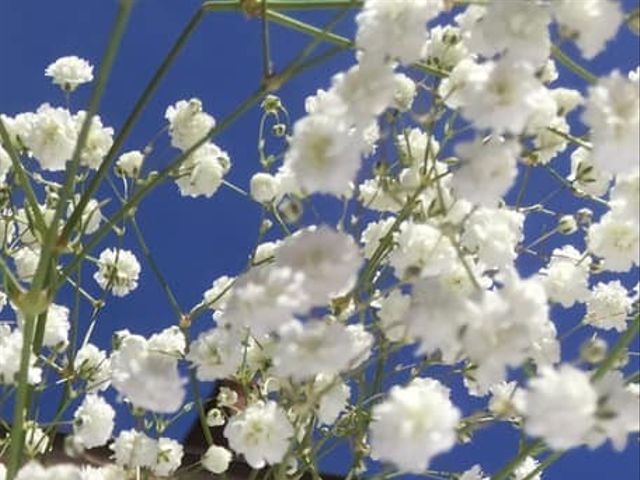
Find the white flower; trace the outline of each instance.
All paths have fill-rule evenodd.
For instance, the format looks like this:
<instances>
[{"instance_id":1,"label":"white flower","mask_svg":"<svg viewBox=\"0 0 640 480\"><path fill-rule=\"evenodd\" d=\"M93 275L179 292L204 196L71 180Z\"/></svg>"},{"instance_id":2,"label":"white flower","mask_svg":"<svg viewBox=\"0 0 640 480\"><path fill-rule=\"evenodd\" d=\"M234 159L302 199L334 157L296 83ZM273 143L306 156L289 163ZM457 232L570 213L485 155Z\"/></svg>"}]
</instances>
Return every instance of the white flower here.
<instances>
[{"instance_id":1,"label":"white flower","mask_svg":"<svg viewBox=\"0 0 640 480\"><path fill-rule=\"evenodd\" d=\"M485 476L484 475L480 466L475 464L472 468L464 472L459 478L459 480L490 480L490 478Z\"/></svg>"},{"instance_id":2,"label":"white flower","mask_svg":"<svg viewBox=\"0 0 640 480\"><path fill-rule=\"evenodd\" d=\"M232 286L236 279L223 275L212 282L212 286L203 293L203 303L209 308L215 310L224 310L229 299L230 299L232 292Z\"/></svg>"},{"instance_id":3,"label":"white flower","mask_svg":"<svg viewBox=\"0 0 640 480\"><path fill-rule=\"evenodd\" d=\"M523 392L518 386L516 382L501 382L494 385L490 388L491 397L488 406L489 410L495 415L501 418L510 418L516 415L522 406L523 396Z\"/></svg>"},{"instance_id":4,"label":"white flower","mask_svg":"<svg viewBox=\"0 0 640 480\"><path fill-rule=\"evenodd\" d=\"M232 453L227 449L223 447L215 445L211 445L204 454L201 460L202 466L207 470L215 474L222 474L228 470L232 457Z\"/></svg>"},{"instance_id":5,"label":"white flower","mask_svg":"<svg viewBox=\"0 0 640 480\"><path fill-rule=\"evenodd\" d=\"M591 225L588 230L587 241L590 252L604 260L604 268L614 272L627 272L634 266L640 264L640 234L637 219L619 218L613 211L602 216L599 222Z\"/></svg>"},{"instance_id":6,"label":"white flower","mask_svg":"<svg viewBox=\"0 0 640 480\"><path fill-rule=\"evenodd\" d=\"M461 240L462 245L472 251L476 251L480 261L489 267L502 267L514 261L516 257L516 247L523 237L522 230L525 216L521 213L503 208L499 209L480 208L474 211L465 225Z\"/></svg>"},{"instance_id":7,"label":"white flower","mask_svg":"<svg viewBox=\"0 0 640 480\"><path fill-rule=\"evenodd\" d=\"M542 103L553 103L553 99L547 90L535 76L533 70L530 65L522 62L512 63L506 60L502 60L498 62L488 62L483 65L486 69L486 76L480 75L472 81L465 83L457 94L461 101L463 115L473 123L477 128L484 129L491 128L497 133L505 132L518 134L523 131L532 115L540 109Z\"/></svg>"},{"instance_id":8,"label":"white flower","mask_svg":"<svg viewBox=\"0 0 640 480\"><path fill-rule=\"evenodd\" d=\"M87 343L77 351L74 362L74 369L76 374L82 379L87 382L87 391L104 390L110 385L111 373L110 361L107 357L105 352L99 349L91 343Z\"/></svg>"},{"instance_id":9,"label":"white flower","mask_svg":"<svg viewBox=\"0 0 640 480\"><path fill-rule=\"evenodd\" d=\"M522 462L514 469L514 480L522 480L526 478L528 480L541 480L541 472L536 473L535 475L531 476L530 475L540 464L537 460L527 455Z\"/></svg>"},{"instance_id":10,"label":"white flower","mask_svg":"<svg viewBox=\"0 0 640 480\"><path fill-rule=\"evenodd\" d=\"M375 406L372 411L373 420L370 425L370 433L371 455L374 459L392 463L402 471L421 473L427 469L432 457L451 449L456 442L456 428L461 416L460 412L449 400L449 390L436 380L425 378L416 378L406 387L395 386L391 388L388 399Z\"/></svg>"},{"instance_id":11,"label":"white flower","mask_svg":"<svg viewBox=\"0 0 640 480\"><path fill-rule=\"evenodd\" d=\"M16 380L16 376L19 371L21 357L23 338L22 331L16 328L12 330L7 324L0 323L0 384L5 384L12 385ZM42 374L41 368L35 366L36 362L36 356L31 352L29 359L28 384L35 385L40 383Z\"/></svg>"},{"instance_id":12,"label":"white flower","mask_svg":"<svg viewBox=\"0 0 640 480\"><path fill-rule=\"evenodd\" d=\"M351 237L343 232L339 232L325 226L312 226L300 231L283 241L276 251L276 266L288 268L302 275L303 279L302 292L308 295L312 305L319 306L326 304L332 297L344 293L354 285L359 270L363 261L357 246Z\"/></svg>"},{"instance_id":13,"label":"white flower","mask_svg":"<svg viewBox=\"0 0 640 480\"><path fill-rule=\"evenodd\" d=\"M56 465L44 467L35 461L31 461L20 469L14 480L85 480L79 468L73 465ZM121 480L119 479L112 479L115 480Z\"/></svg>"},{"instance_id":14,"label":"white flower","mask_svg":"<svg viewBox=\"0 0 640 480\"><path fill-rule=\"evenodd\" d=\"M74 441L86 448L92 448L105 445L111 436L114 426L115 410L103 398L93 394L89 394L84 399L82 403L74 413L73 431L73 437Z\"/></svg>"},{"instance_id":15,"label":"white flower","mask_svg":"<svg viewBox=\"0 0 640 480\"><path fill-rule=\"evenodd\" d=\"M603 170L602 166L597 166L593 161L592 155L590 151L583 147L578 147L571 155L571 172L569 179L579 190L589 195L600 197L606 194L609 189L612 177L607 170Z\"/></svg>"},{"instance_id":16,"label":"white flower","mask_svg":"<svg viewBox=\"0 0 640 480\"><path fill-rule=\"evenodd\" d=\"M362 138L347 125L340 117L317 113L305 117L297 121L293 128L293 133L289 141L289 148L285 156L284 166L293 176L297 184L308 193L325 193L337 196L345 194L349 189L350 184L355 178L361 163Z\"/></svg>"},{"instance_id":17,"label":"white flower","mask_svg":"<svg viewBox=\"0 0 640 480\"><path fill-rule=\"evenodd\" d=\"M98 169L104 158L109 151L113 143L113 136L114 130L110 127L103 127L100 117L96 115L92 117L88 134L86 138L81 156L81 163L92 169ZM80 111L74 117L77 131L79 132L86 117L86 111Z\"/></svg>"},{"instance_id":18,"label":"white flower","mask_svg":"<svg viewBox=\"0 0 640 480\"><path fill-rule=\"evenodd\" d=\"M128 250L117 250L108 248L101 253L98 260L98 268L93 277L101 288L111 290L113 295L121 297L126 295L137 288L140 271L140 266L134 254Z\"/></svg>"},{"instance_id":19,"label":"white flower","mask_svg":"<svg viewBox=\"0 0 640 480\"><path fill-rule=\"evenodd\" d=\"M638 159L640 155L640 136L638 132L640 128L640 86L638 82L630 80L617 71L607 77L601 78L596 85L590 87L585 110L582 115L582 119L591 129L591 138L593 145L593 161L600 168L617 174L631 173L638 168Z\"/></svg>"},{"instance_id":20,"label":"white flower","mask_svg":"<svg viewBox=\"0 0 640 480\"><path fill-rule=\"evenodd\" d=\"M64 349L67 345L70 326L69 317L69 309L61 305L51 304L47 311L45 328L42 342L43 346L60 349ZM17 318L19 326L23 329L24 321L24 317L22 313L18 311Z\"/></svg>"},{"instance_id":21,"label":"white flower","mask_svg":"<svg viewBox=\"0 0 640 480\"><path fill-rule=\"evenodd\" d=\"M253 268L238 278L234 286L232 294L224 311L223 320L235 328L246 326L256 335L271 333L290 319L294 313L306 311L309 305L306 293L303 288L304 275L300 272L296 272L287 267L278 267L271 265L264 265Z\"/></svg>"},{"instance_id":22,"label":"white flower","mask_svg":"<svg viewBox=\"0 0 640 480\"><path fill-rule=\"evenodd\" d=\"M637 223L640 218L640 170L637 170L630 174L616 176L615 184L611 190L610 197L610 206L616 217L621 218L626 218Z\"/></svg>"},{"instance_id":23,"label":"white flower","mask_svg":"<svg viewBox=\"0 0 640 480\"><path fill-rule=\"evenodd\" d=\"M411 296L404 294L398 289L396 289L371 305L378 310L377 314L380 319L382 328L387 338L393 342L397 342L407 338L408 333L407 331L406 316L409 310L411 303Z\"/></svg>"},{"instance_id":24,"label":"white flower","mask_svg":"<svg viewBox=\"0 0 640 480\"><path fill-rule=\"evenodd\" d=\"M475 22L464 41L468 49L487 58L491 58L497 54L506 52L506 56L511 59L518 59L529 62L535 67L542 65L549 55L551 44L548 27L551 19L548 10L542 5L521 0L513 0L506 2L490 2L482 18Z\"/></svg>"},{"instance_id":25,"label":"white flower","mask_svg":"<svg viewBox=\"0 0 640 480\"><path fill-rule=\"evenodd\" d=\"M10 157L7 151L3 147L0 143L0 184L5 183L7 173L9 172L12 166L12 162Z\"/></svg>"},{"instance_id":26,"label":"white flower","mask_svg":"<svg viewBox=\"0 0 640 480\"><path fill-rule=\"evenodd\" d=\"M229 171L231 164L228 154L213 143L207 143L199 148L186 159L180 166L177 172L176 182L182 196L196 197L203 195L208 198L214 194L222 183L224 175Z\"/></svg>"},{"instance_id":27,"label":"white flower","mask_svg":"<svg viewBox=\"0 0 640 480\"><path fill-rule=\"evenodd\" d=\"M133 150L121 154L116 163L118 171L131 178L136 178L139 174L145 157L143 153L137 150Z\"/></svg>"},{"instance_id":28,"label":"white flower","mask_svg":"<svg viewBox=\"0 0 640 480\"><path fill-rule=\"evenodd\" d=\"M513 184L517 175L517 159L520 152L520 147L518 143L512 140L505 140L498 137L491 137L487 142L479 138L472 142L458 145L456 151L462 162L462 166L454 173L451 185L454 192L472 202L488 206L495 207L509 190Z\"/></svg>"},{"instance_id":29,"label":"white flower","mask_svg":"<svg viewBox=\"0 0 640 480\"><path fill-rule=\"evenodd\" d=\"M261 401L250 406L230 419L224 430L224 436L228 439L230 448L238 454L242 454L247 462L252 468L261 469L267 464L275 464L281 461L288 449L290 440L294 434L294 430L285 413L274 401L261 402Z\"/></svg>"},{"instance_id":30,"label":"white flower","mask_svg":"<svg viewBox=\"0 0 640 480\"><path fill-rule=\"evenodd\" d=\"M192 98L188 100L181 100L166 109L165 117L169 123L169 131L172 146L185 151L204 138L214 128L216 123L214 118L202 110L202 102L196 98Z\"/></svg>"},{"instance_id":31,"label":"white flower","mask_svg":"<svg viewBox=\"0 0 640 480\"><path fill-rule=\"evenodd\" d=\"M525 418L525 430L528 434L542 438L552 448L562 450L578 446L584 443L588 434L594 425L598 398L596 391L590 382L588 374L568 364L563 364L556 370L549 368L541 369L539 376L531 380L525 394L524 414Z\"/></svg>"},{"instance_id":32,"label":"white flower","mask_svg":"<svg viewBox=\"0 0 640 480\"><path fill-rule=\"evenodd\" d=\"M173 332L178 328L174 327L164 331L169 331L169 335L156 334L147 341L144 337L130 334L126 331L120 334L119 347L111 356L112 379L113 386L135 406L160 413L171 413L176 411L182 404L185 394L183 386L184 382L180 377L177 367L177 357L181 352L177 352L167 340L175 336ZM176 346L184 348L184 338L182 338L183 344ZM181 335L178 330L176 335Z\"/></svg>"},{"instance_id":33,"label":"white flower","mask_svg":"<svg viewBox=\"0 0 640 480\"><path fill-rule=\"evenodd\" d=\"M277 198L280 188L277 177L265 172L258 172L252 176L250 183L250 190L251 198L260 203L268 203L273 201Z\"/></svg>"},{"instance_id":34,"label":"white flower","mask_svg":"<svg viewBox=\"0 0 640 480\"><path fill-rule=\"evenodd\" d=\"M396 88L393 100L394 100L394 107L398 109L399 111L404 112L411 110L415 98L417 94L417 87L415 82L409 77L401 73L395 73L394 78Z\"/></svg>"},{"instance_id":35,"label":"white flower","mask_svg":"<svg viewBox=\"0 0 640 480\"><path fill-rule=\"evenodd\" d=\"M23 247L13 254L13 259L16 266L16 272L19 278L23 281L30 282L37 269L40 257L40 250L34 250L28 247Z\"/></svg>"},{"instance_id":36,"label":"white flower","mask_svg":"<svg viewBox=\"0 0 640 480\"><path fill-rule=\"evenodd\" d=\"M449 268L456 257L456 253L449 239L437 228L429 224L423 224L406 221L401 224L399 231L393 236L397 246L390 256L390 264L394 269L398 278L402 278L416 272L420 277L438 275Z\"/></svg>"},{"instance_id":37,"label":"white flower","mask_svg":"<svg viewBox=\"0 0 640 480\"><path fill-rule=\"evenodd\" d=\"M430 136L420 128L412 128L398 135L396 140L403 164L412 166L423 167L425 160L429 160L433 161L438 152L440 147L439 143L434 136Z\"/></svg>"},{"instance_id":38,"label":"white flower","mask_svg":"<svg viewBox=\"0 0 640 480\"><path fill-rule=\"evenodd\" d=\"M201 333L196 340L191 343L186 357L196 368L196 376L201 381L211 381L228 377L235 373L242 364L246 348L242 345L242 336L235 331L224 327L217 328Z\"/></svg>"},{"instance_id":39,"label":"white flower","mask_svg":"<svg viewBox=\"0 0 640 480\"><path fill-rule=\"evenodd\" d=\"M180 466L182 462L183 452L183 446L178 442L172 439L164 437L160 437L157 442L157 458L151 469L155 475L164 477L171 476Z\"/></svg>"},{"instance_id":40,"label":"white flower","mask_svg":"<svg viewBox=\"0 0 640 480\"><path fill-rule=\"evenodd\" d=\"M607 0L555 0L550 4L555 17L567 36L574 39L585 57L591 59L604 49L606 43L614 38L623 20L623 15L618 2Z\"/></svg>"},{"instance_id":41,"label":"white flower","mask_svg":"<svg viewBox=\"0 0 640 480\"><path fill-rule=\"evenodd\" d=\"M571 245L565 245L564 247L554 250L552 254L551 260L546 268L540 271L543 275L542 282L548 295L550 300L559 303L565 308L569 308L577 302L584 302L589 294L589 286L588 286L590 259L585 257Z\"/></svg>"},{"instance_id":42,"label":"white flower","mask_svg":"<svg viewBox=\"0 0 640 480\"><path fill-rule=\"evenodd\" d=\"M71 159L77 139L77 131L76 124L69 111L62 108L54 108L47 104L43 104L37 111L32 121L31 127L23 140L25 144L39 163L42 169L53 171L64 170L66 162Z\"/></svg>"},{"instance_id":43,"label":"white flower","mask_svg":"<svg viewBox=\"0 0 640 480\"><path fill-rule=\"evenodd\" d=\"M450 73L448 77L442 80L438 92L443 98L447 106L454 109L464 106L470 101L470 97L476 92L481 91L485 86L492 68L492 64L487 62L483 64L476 63L472 58L464 58L457 63Z\"/></svg>"},{"instance_id":44,"label":"white flower","mask_svg":"<svg viewBox=\"0 0 640 480\"><path fill-rule=\"evenodd\" d=\"M51 77L53 84L59 85L62 89L68 92L74 91L79 85L93 81L93 66L87 61L76 56L67 56L59 58L48 66L45 71L45 76Z\"/></svg>"},{"instance_id":45,"label":"white flower","mask_svg":"<svg viewBox=\"0 0 640 480\"><path fill-rule=\"evenodd\" d=\"M365 258L370 259L377 249L380 248L380 242L389 232L395 221L395 217L389 217L375 222L370 222L361 234L361 243L363 244L362 253Z\"/></svg>"},{"instance_id":46,"label":"white flower","mask_svg":"<svg viewBox=\"0 0 640 480\"><path fill-rule=\"evenodd\" d=\"M391 60L397 60L406 65L414 62L420 59L422 49L427 37L426 23L437 16L443 8L441 0L396 0L392 1L384 0L366 0L362 10L356 17L358 28L356 39L357 48L364 50L365 54L380 61Z\"/></svg>"},{"instance_id":47,"label":"white flower","mask_svg":"<svg viewBox=\"0 0 640 480\"><path fill-rule=\"evenodd\" d=\"M356 359L365 353L362 345L355 342L344 325L336 322L331 323L321 320L310 320L303 324L297 320L293 320L282 327L278 331L278 341L273 356L274 369L277 375L291 378L296 381L300 381L315 377L319 373L334 375L353 367ZM374 340L368 333L369 339L369 346Z\"/></svg>"},{"instance_id":48,"label":"white flower","mask_svg":"<svg viewBox=\"0 0 640 480\"><path fill-rule=\"evenodd\" d=\"M584 322L596 328L607 330L614 329L621 332L627 329L627 320L632 310L633 304L633 299L629 296L627 291L618 280L605 283L601 282L594 286L586 302L587 310Z\"/></svg>"},{"instance_id":49,"label":"white flower","mask_svg":"<svg viewBox=\"0 0 640 480\"><path fill-rule=\"evenodd\" d=\"M595 383L595 388L598 394L598 408L596 425L588 440L589 448L597 448L609 438L615 449L620 452L626 448L628 434L640 431L640 410L638 406L640 399L640 390L637 383L627 384L621 371L611 371Z\"/></svg>"},{"instance_id":50,"label":"white flower","mask_svg":"<svg viewBox=\"0 0 640 480\"><path fill-rule=\"evenodd\" d=\"M117 465L133 468L140 467L151 467L155 465L157 460L158 448L157 442L143 433L135 430L127 430L121 432L109 448L114 452L114 458Z\"/></svg>"},{"instance_id":51,"label":"white flower","mask_svg":"<svg viewBox=\"0 0 640 480\"><path fill-rule=\"evenodd\" d=\"M100 226L103 217L100 208L100 204L94 199L90 199L87 203L81 215L81 220L79 228L82 233L86 235L90 235L96 232ZM67 212L68 216L71 216L79 201L79 195L76 195L72 203L70 203Z\"/></svg>"},{"instance_id":52,"label":"white flower","mask_svg":"<svg viewBox=\"0 0 640 480\"><path fill-rule=\"evenodd\" d=\"M455 67L458 63L469 55L469 53L463 40L460 29L451 25L437 25L429 31L429 39L425 45L422 55L426 60L427 64L446 70L450 70Z\"/></svg>"},{"instance_id":53,"label":"white flower","mask_svg":"<svg viewBox=\"0 0 640 480\"><path fill-rule=\"evenodd\" d=\"M319 374L314 378L313 388L315 392L322 393L317 409L317 416L320 424L331 425L335 422L346 407L350 397L351 391L348 385L337 377L324 374Z\"/></svg>"}]
</instances>

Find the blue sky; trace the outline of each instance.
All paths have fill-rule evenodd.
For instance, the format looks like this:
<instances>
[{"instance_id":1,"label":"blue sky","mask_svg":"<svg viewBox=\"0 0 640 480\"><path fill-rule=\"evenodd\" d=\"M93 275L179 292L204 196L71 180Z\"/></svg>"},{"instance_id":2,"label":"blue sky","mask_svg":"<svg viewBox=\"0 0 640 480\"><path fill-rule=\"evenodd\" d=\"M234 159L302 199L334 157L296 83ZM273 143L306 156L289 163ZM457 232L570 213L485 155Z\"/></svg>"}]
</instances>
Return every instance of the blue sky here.
<instances>
[{"instance_id":1,"label":"blue sky","mask_svg":"<svg viewBox=\"0 0 640 480\"><path fill-rule=\"evenodd\" d=\"M168 182L151 195L139 210L139 223L153 253L172 286L181 306L186 310L197 303L213 279L222 274L233 274L243 267L255 240L260 208L230 189L223 188L211 199L187 199L179 197L176 186ZM0 112L10 114L36 109L41 103L64 104L60 91L43 76L44 67L60 56L75 54L98 64L116 12L116 0L0 1L0 43L3 47L2 70L0 74ZM259 22L237 13L218 13L207 16L159 88L124 149L142 148L164 125L165 108L181 98L201 97L206 111L221 119L259 86L262 69ZM168 48L200 3L194 0L138 0L100 110L103 123L118 128ZM171 310L149 268L144 265L139 288L134 296L113 300L101 316L96 332L98 342L107 345L112 331L124 328L147 335L175 323ZM578 449L554 466L545 477L550 480L596 480L610 476L622 480L639 478L638 439L631 439L625 453L617 454L608 444L594 452ZM434 468L460 470L480 462L490 473L512 456L517 434L501 425L478 434L473 445L463 446L435 461ZM255 107L215 141L230 154L234 165L227 179L246 188L252 172L259 168L256 146L259 111ZM352 54L345 52L323 66L292 80L280 93L294 119L302 113L305 96L328 84L329 76L352 63ZM626 70L637 66L639 51L638 38L625 31L614 44L588 66L596 74L619 68ZM272 28L273 59L277 71L307 43L305 36ZM148 168L161 167L175 155L164 139L158 143ZM552 189L545 174L535 174L528 200L534 202ZM554 313L561 332L576 324L580 309ZM84 106L91 88L84 87L72 96L72 109ZM338 472L344 465L346 453L342 452L324 466ZM326 14L307 14L303 17L321 26L331 17ZM182 421L169 432L176 437L184 433L190 423ZM531 235L546 228L542 220L527 225ZM569 73L562 85L575 88L582 83ZM558 197L556 207L572 211L568 197ZM527 274L540 266L527 260L518 266ZM582 338L578 334L567 350L573 355ZM625 11L632 11L638 0L624 0ZM349 19L339 27L345 33L353 30ZM211 324L203 317L195 329L205 329ZM124 239L129 248L138 250L133 238ZM577 51L567 49L577 59ZM636 270L626 281L638 275Z\"/></svg>"}]
</instances>

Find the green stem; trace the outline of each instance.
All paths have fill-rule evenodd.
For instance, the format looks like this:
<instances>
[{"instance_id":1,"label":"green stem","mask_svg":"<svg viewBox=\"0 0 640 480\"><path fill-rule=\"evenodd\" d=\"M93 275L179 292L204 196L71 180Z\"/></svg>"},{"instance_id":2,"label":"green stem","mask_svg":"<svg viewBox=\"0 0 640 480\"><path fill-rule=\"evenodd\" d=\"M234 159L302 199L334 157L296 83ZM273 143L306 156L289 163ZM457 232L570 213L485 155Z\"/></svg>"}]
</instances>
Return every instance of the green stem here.
<instances>
[{"instance_id":1,"label":"green stem","mask_svg":"<svg viewBox=\"0 0 640 480\"><path fill-rule=\"evenodd\" d=\"M598 78L582 66L578 64L557 46L553 45L551 48L552 56L572 72L581 77L589 83L594 84L598 82Z\"/></svg>"},{"instance_id":2,"label":"green stem","mask_svg":"<svg viewBox=\"0 0 640 480\"><path fill-rule=\"evenodd\" d=\"M536 441L521 449L517 455L506 465L494 475L491 478L491 480L503 480L509 477L514 470L524 461L526 457L536 455L534 454L545 446L542 441Z\"/></svg>"},{"instance_id":3,"label":"green stem","mask_svg":"<svg viewBox=\"0 0 640 480\"><path fill-rule=\"evenodd\" d=\"M615 364L624 353L629 344L634 340L640 330L640 314L635 317L634 320L621 337L605 359L593 373L591 378L592 382L600 380L608 371L612 369Z\"/></svg>"}]
</instances>

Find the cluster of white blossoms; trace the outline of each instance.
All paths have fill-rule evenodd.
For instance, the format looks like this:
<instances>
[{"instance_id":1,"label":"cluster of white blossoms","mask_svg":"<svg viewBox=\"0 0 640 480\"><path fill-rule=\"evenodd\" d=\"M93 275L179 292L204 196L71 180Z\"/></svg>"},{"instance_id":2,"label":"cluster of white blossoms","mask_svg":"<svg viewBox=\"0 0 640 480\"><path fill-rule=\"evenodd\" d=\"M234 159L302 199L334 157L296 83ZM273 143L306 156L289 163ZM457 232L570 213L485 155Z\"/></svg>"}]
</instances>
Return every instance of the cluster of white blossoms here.
<instances>
[{"instance_id":1,"label":"cluster of white blossoms","mask_svg":"<svg viewBox=\"0 0 640 480\"><path fill-rule=\"evenodd\" d=\"M0 455L13 458L7 469L0 462L0 480L121 480L189 475L196 468L219 476L241 461L254 469L254 478L319 477L318 462L344 441L351 451L350 478L381 470L381 478L410 474L465 480L539 480L545 468L572 447L628 449L629 437L640 432L640 392L634 343L640 330L638 273L640 264L640 71L607 70L599 79L580 65L605 51L627 16L617 0L582 0L457 2L449 0L365 0L355 15L355 61L305 100L305 115L292 121L282 99L271 93L262 100L256 167L242 188L224 179L231 167L230 156L213 141L229 122L216 120L196 97L168 105L158 133L145 145L122 150L128 131L116 132L95 113L45 103L32 112L0 116L0 316L0 405L31 401L29 392L64 391L52 422L25 403L25 422L0 421L16 430L0 440ZM181 197L211 197L224 185L244 195L263 215L254 246L238 272L221 272L209 285L185 286L202 300L189 309L171 289L182 280L163 273L137 222L138 205L158 183L173 180ZM450 472L430 471L431 462L463 443L479 440L474 433L501 422L521 432L520 454L494 475L473 461ZM147 336L135 317L105 345L92 337L96 328L109 328L109 305L137 296L156 279L176 315L170 327L162 318ZM111 466L48 466L40 457L51 450L55 430L65 431L68 454L101 447L110 452ZM93 78L93 66L79 57L62 57L45 70L66 97ZM197 413L208 446L192 453L170 435L174 421ZM156 142L177 149L173 162L156 171ZM560 49L573 41L584 58L576 62ZM589 85L568 88L565 75L581 76ZM198 394L217 381L216 394L207 400ZM338 36L312 30L319 39L343 42Z\"/></svg>"}]
</instances>

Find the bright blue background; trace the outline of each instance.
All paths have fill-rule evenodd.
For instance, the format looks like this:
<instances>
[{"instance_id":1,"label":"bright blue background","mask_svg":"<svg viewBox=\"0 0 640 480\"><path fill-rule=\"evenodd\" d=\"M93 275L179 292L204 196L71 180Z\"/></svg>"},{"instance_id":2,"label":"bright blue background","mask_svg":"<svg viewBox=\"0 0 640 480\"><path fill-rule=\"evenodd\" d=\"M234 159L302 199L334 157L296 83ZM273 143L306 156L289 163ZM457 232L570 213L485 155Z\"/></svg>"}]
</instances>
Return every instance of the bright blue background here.
<instances>
[{"instance_id":1,"label":"bright blue background","mask_svg":"<svg viewBox=\"0 0 640 480\"><path fill-rule=\"evenodd\" d=\"M187 310L198 302L211 281L219 275L235 273L242 269L254 243L260 208L225 187L211 199L180 199L175 186L168 182L151 195L140 209L139 222L154 255L170 283L182 307ZM74 54L99 64L116 10L116 0L59 0L55 2L36 0L1 0L0 5L0 43L2 50L0 77L0 112L11 115L36 108L42 103L63 104L61 92L43 76L44 67L60 56ZM182 53L139 122L124 149L141 149L164 124L164 108L180 99L195 96L203 99L205 110L221 119L259 86L262 69L259 22L237 13L209 14ZM100 110L104 124L119 128L150 76L200 2L192 0L138 0ZM144 264L139 288L133 296L112 300L100 318L96 333L97 342L106 346L112 331L124 328L147 335L174 323L172 312L148 266ZM583 448L572 452L550 469L544 478L558 480L636 479L640 475L637 438L631 438L624 454L615 453L608 444L592 453ZM461 446L434 461L433 468L460 471L478 462L491 473L513 456L517 435L512 429L502 425L478 433L472 445ZM215 141L230 153L234 165L227 179L246 188L250 174L258 168L256 149L258 109L254 108ZM352 64L352 53L345 53L321 67L292 80L280 93L294 119L302 114L304 97L327 84L331 74ZM596 74L606 73L617 67L628 70L638 65L638 39L625 30L613 46L588 66ZM308 42L305 36L272 27L272 42L276 72ZM556 187L543 172L535 174L525 204L534 203ZM144 168L160 168L175 155L163 139ZM577 323L581 309L553 312L561 333ZM340 451L324 466L326 470L340 471L346 464L348 452ZM462 396L460 386L454 386L454 398L467 414L479 405ZM84 107L91 89L85 86L72 96L73 109ZM528 234L533 236L549 227L543 217L528 224ZM525 258L519 266L527 275L540 267L537 261ZM574 208L568 197L558 197L554 207L569 212ZM568 343L568 357L575 358L576 349L588 332ZM326 14L308 14L303 16L321 26L331 17ZM584 84L568 73L560 85L574 88ZM190 421L177 424L169 433L180 437L189 427ZM349 19L338 30L348 33L354 29ZM630 12L638 0L624 0L625 11ZM196 331L211 325L205 316L197 324ZM125 240L126 247L140 251L132 237ZM625 280L632 285L636 271ZM576 58L580 58L575 50L567 49ZM554 243L544 246L550 252ZM90 313L85 305L83 315Z\"/></svg>"}]
</instances>

